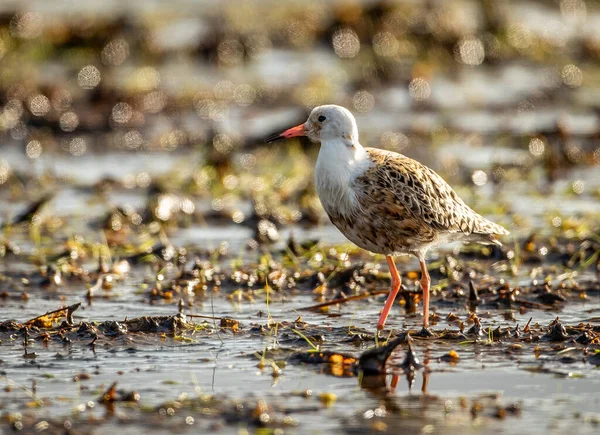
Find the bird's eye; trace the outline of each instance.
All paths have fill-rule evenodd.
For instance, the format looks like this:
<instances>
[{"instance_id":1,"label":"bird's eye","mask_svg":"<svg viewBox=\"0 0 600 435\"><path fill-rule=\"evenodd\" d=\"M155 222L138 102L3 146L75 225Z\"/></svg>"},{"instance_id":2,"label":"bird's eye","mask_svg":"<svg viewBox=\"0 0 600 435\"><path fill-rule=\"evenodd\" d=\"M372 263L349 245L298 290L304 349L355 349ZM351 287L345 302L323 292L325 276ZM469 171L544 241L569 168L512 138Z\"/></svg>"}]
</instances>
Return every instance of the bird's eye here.
<instances>
[{"instance_id":1,"label":"bird's eye","mask_svg":"<svg viewBox=\"0 0 600 435\"><path fill-rule=\"evenodd\" d=\"M318 121L321 122L325 121L326 119L326 117L321 115L321 116L318 117Z\"/></svg>"}]
</instances>

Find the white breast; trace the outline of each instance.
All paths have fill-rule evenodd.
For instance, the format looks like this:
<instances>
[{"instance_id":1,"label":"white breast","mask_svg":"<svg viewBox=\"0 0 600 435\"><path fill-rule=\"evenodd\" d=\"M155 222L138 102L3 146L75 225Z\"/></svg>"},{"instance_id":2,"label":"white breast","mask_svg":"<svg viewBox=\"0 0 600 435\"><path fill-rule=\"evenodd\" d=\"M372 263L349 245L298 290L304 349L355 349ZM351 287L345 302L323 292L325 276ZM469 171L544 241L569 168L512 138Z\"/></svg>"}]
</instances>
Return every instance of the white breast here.
<instances>
[{"instance_id":1,"label":"white breast","mask_svg":"<svg viewBox=\"0 0 600 435\"><path fill-rule=\"evenodd\" d=\"M356 194L352 186L355 178L359 176L372 165L367 153L363 147L359 144L352 145L342 139L335 139L322 142L315 170L315 177L316 191L325 210L331 215L339 214L350 217L356 215L360 208L356 198Z\"/></svg>"}]
</instances>

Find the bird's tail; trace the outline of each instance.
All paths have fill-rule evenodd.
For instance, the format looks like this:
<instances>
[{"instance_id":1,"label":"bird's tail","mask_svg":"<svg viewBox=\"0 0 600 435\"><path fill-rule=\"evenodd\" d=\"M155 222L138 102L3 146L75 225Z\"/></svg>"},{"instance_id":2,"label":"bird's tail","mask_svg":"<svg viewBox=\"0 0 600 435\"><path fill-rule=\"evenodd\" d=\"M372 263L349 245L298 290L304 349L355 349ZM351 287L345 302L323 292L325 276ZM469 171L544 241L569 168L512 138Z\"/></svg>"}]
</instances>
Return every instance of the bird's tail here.
<instances>
[{"instance_id":1,"label":"bird's tail","mask_svg":"<svg viewBox=\"0 0 600 435\"><path fill-rule=\"evenodd\" d=\"M478 228L476 228L472 235L471 240L475 239L479 243L490 245L502 246L502 243L498 240L497 236L505 235L509 235L511 233L502 226L495 223L484 218L479 222Z\"/></svg>"}]
</instances>

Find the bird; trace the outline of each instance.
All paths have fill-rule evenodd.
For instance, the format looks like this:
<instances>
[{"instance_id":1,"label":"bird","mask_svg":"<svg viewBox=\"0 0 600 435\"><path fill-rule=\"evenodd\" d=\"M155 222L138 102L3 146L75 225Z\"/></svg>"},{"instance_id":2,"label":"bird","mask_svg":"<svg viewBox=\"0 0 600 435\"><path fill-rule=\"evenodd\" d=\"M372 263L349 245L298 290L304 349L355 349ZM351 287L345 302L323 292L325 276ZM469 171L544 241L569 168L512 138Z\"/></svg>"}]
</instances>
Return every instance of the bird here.
<instances>
[{"instance_id":1,"label":"bird","mask_svg":"<svg viewBox=\"0 0 600 435\"><path fill-rule=\"evenodd\" d=\"M505 228L485 218L469 207L443 178L430 168L413 159L398 153L361 145L356 121L349 109L336 105L324 105L313 108L306 122L265 138L266 143L302 136L321 144L314 172L316 191L323 207L333 225L337 227L345 237L362 249L385 256L391 275L391 287L376 327L382 331L401 285L401 277L395 265L395 257L402 255L415 255L419 262L421 271L420 285L423 293L423 327L419 333L426 335L434 335L429 329L429 292L431 281L426 262L426 254L432 248L444 243L459 241L501 246L498 236L510 234Z\"/></svg>"}]
</instances>

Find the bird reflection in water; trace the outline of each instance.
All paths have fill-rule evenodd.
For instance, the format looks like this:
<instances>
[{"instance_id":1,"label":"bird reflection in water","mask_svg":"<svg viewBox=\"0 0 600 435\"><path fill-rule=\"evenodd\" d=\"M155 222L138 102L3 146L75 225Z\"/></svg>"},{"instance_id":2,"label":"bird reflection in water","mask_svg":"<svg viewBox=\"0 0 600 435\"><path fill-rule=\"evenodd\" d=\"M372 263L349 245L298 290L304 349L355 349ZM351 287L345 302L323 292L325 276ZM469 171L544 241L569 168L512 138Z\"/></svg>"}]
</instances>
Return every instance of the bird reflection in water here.
<instances>
[{"instance_id":1,"label":"bird reflection in water","mask_svg":"<svg viewBox=\"0 0 600 435\"><path fill-rule=\"evenodd\" d=\"M426 395L429 375L426 364L422 364L414 351L411 337L407 334L404 334L391 341L385 346L367 351L360 357L358 364L359 385L363 388L377 395L386 394L394 392L398 385L400 377L404 375L407 381L409 390L411 390L415 381L415 375L419 370L423 369L423 381L421 390ZM388 387L388 380L390 377L387 373L387 363L394 349L402 344L406 344L407 348L405 358L398 367L398 372L393 372Z\"/></svg>"}]
</instances>

